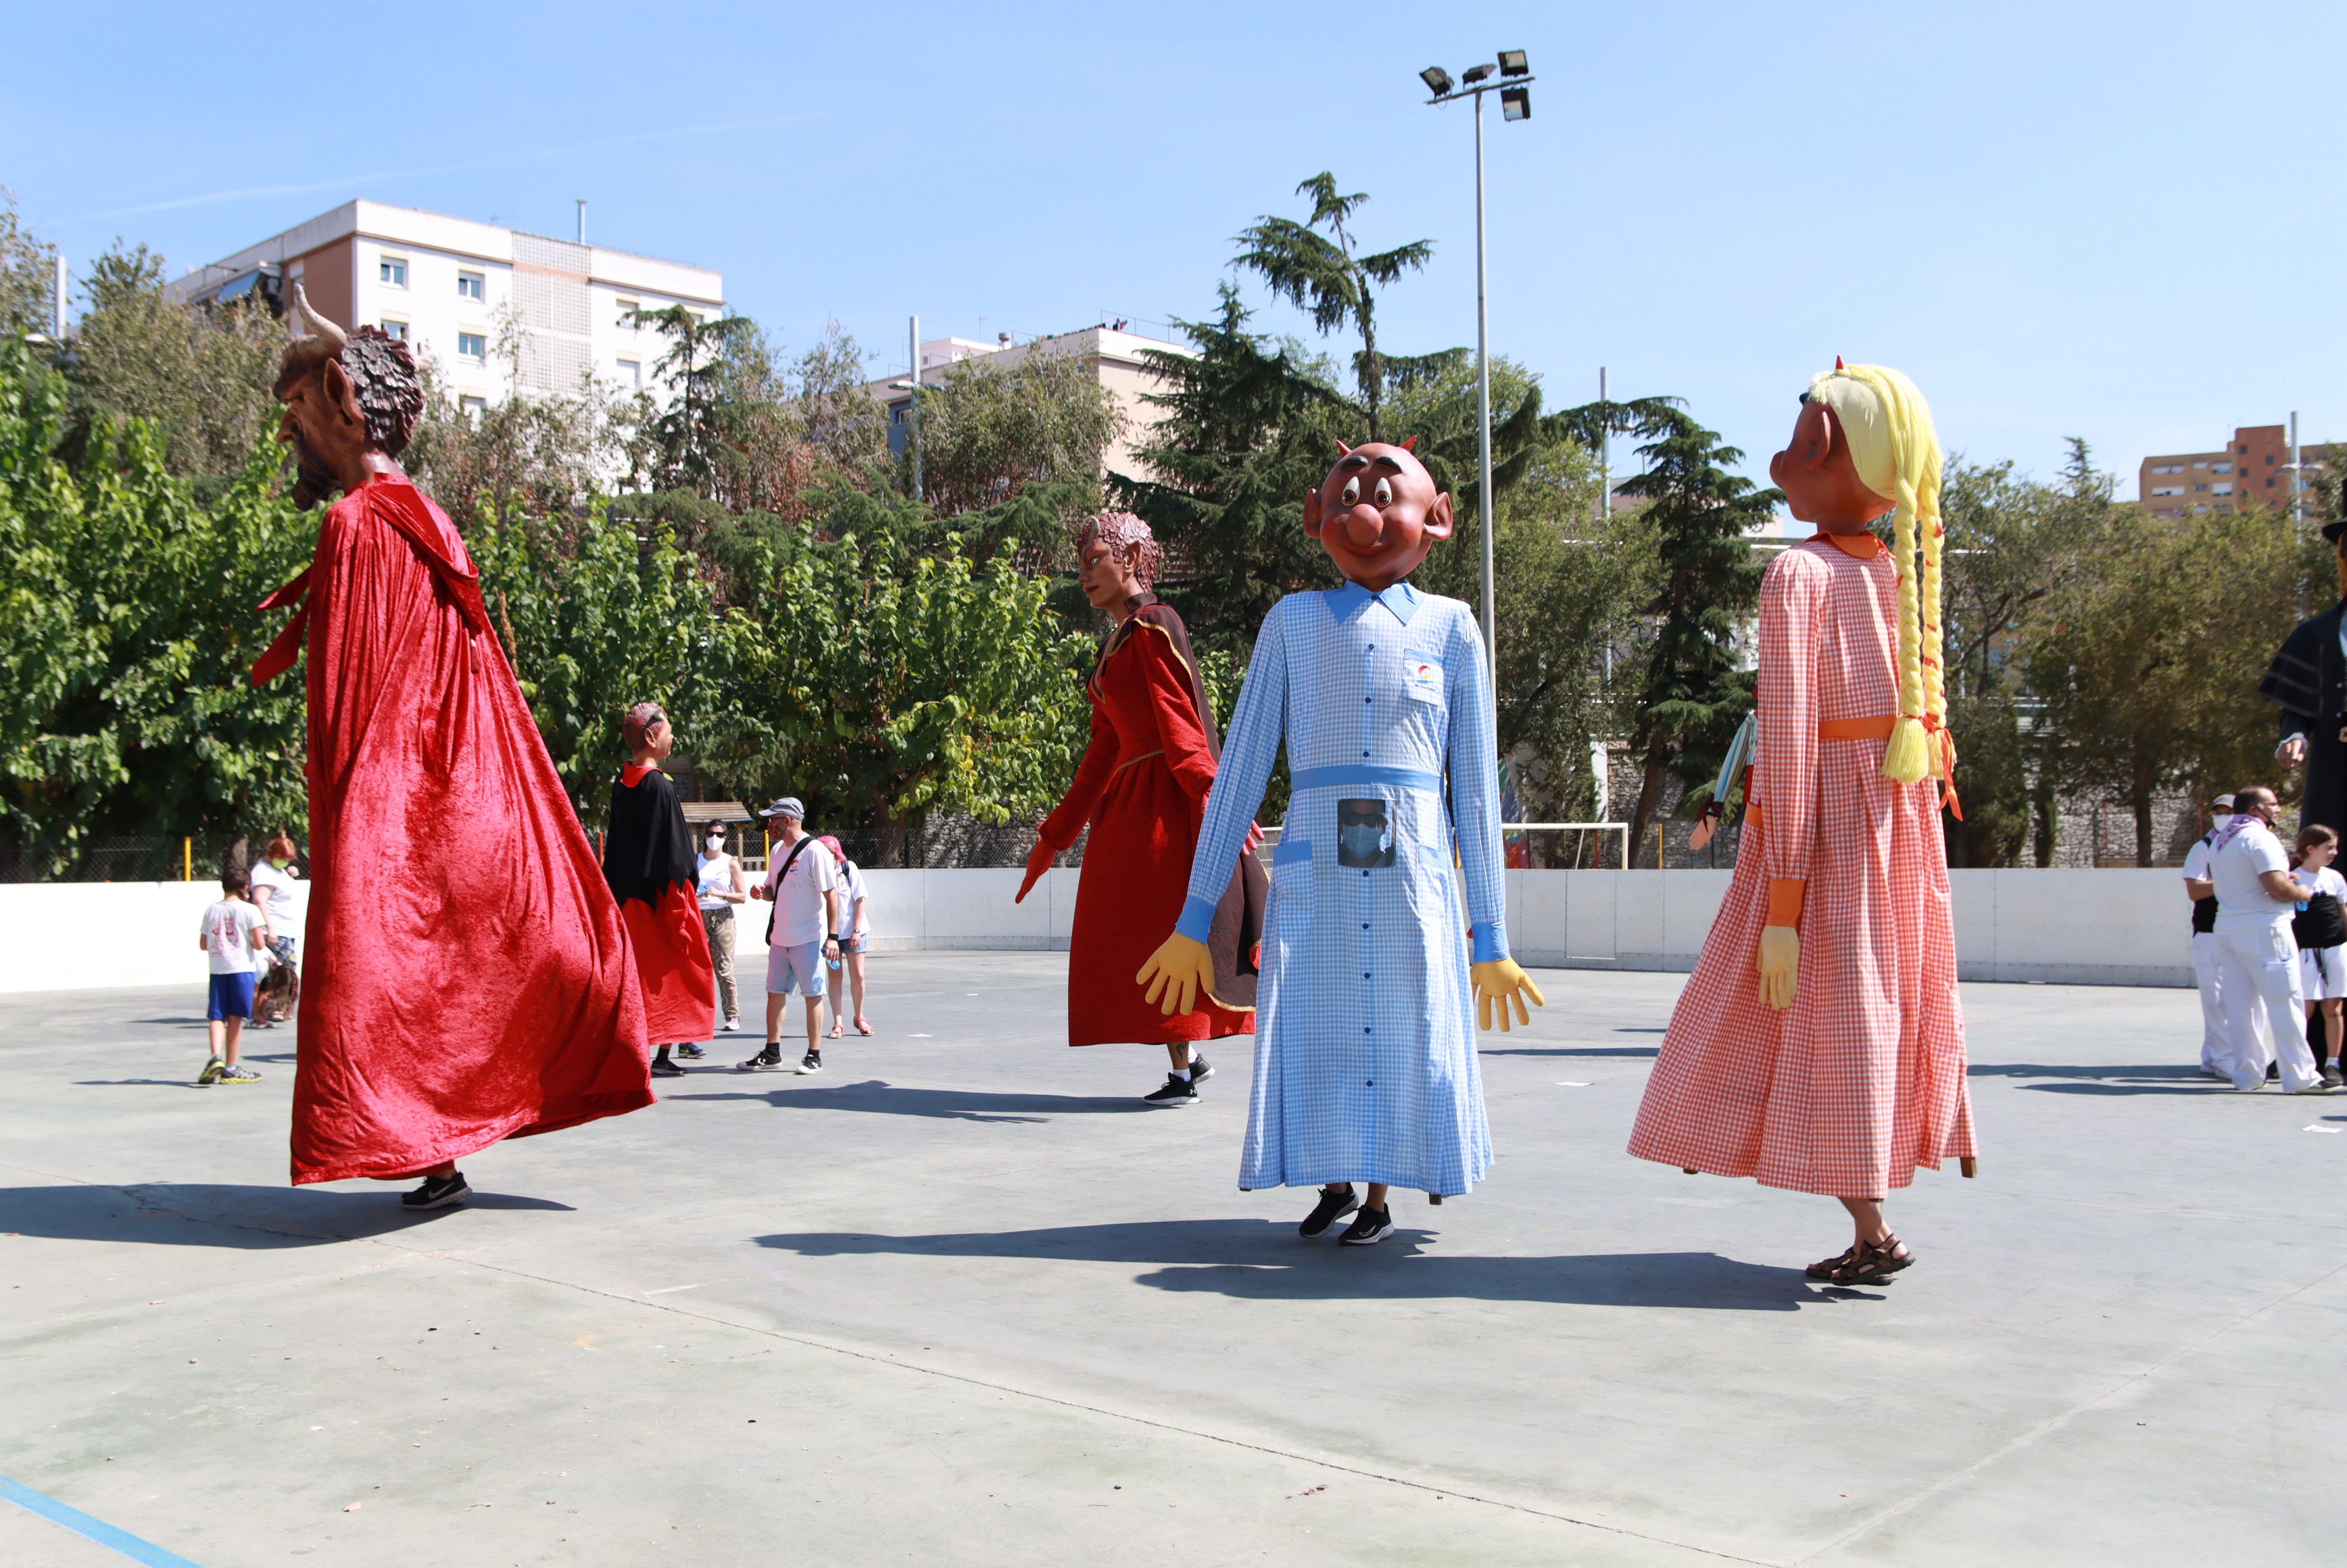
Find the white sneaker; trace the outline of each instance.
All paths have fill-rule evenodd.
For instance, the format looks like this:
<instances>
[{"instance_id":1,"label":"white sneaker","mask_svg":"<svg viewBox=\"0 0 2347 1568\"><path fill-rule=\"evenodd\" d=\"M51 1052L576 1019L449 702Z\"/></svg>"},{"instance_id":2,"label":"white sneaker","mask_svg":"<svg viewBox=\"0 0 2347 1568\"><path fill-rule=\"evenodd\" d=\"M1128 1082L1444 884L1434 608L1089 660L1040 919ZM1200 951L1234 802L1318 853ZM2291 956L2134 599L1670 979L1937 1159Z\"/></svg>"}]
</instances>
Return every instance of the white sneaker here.
<instances>
[{"instance_id":1,"label":"white sneaker","mask_svg":"<svg viewBox=\"0 0 2347 1568\"><path fill-rule=\"evenodd\" d=\"M728 1017L724 1021L723 1032L730 1034L741 1032L741 1020L737 1017Z\"/></svg>"}]
</instances>

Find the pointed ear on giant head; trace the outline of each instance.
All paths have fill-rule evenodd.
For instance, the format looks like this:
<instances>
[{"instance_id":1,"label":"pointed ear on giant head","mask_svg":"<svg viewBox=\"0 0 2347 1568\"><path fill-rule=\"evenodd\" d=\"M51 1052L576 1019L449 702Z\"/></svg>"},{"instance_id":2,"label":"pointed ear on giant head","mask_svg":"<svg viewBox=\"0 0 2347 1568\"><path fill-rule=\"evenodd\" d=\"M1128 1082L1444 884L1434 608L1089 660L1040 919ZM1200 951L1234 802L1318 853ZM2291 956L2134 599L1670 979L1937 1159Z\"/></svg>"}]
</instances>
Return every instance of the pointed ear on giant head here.
<instances>
[{"instance_id":1,"label":"pointed ear on giant head","mask_svg":"<svg viewBox=\"0 0 2347 1568\"><path fill-rule=\"evenodd\" d=\"M1435 540L1448 540L1455 531L1455 521L1450 495L1446 492L1439 495L1427 512L1422 527L1426 537Z\"/></svg>"},{"instance_id":2,"label":"pointed ear on giant head","mask_svg":"<svg viewBox=\"0 0 2347 1568\"><path fill-rule=\"evenodd\" d=\"M1305 497L1303 510L1303 527L1307 537L1317 539L1320 535L1323 518L1323 509L1318 487L1314 487Z\"/></svg>"},{"instance_id":3,"label":"pointed ear on giant head","mask_svg":"<svg viewBox=\"0 0 2347 1568\"><path fill-rule=\"evenodd\" d=\"M320 366L320 378L325 403L343 422L355 425L364 423L364 415L359 408L354 384L338 359L326 359Z\"/></svg>"}]
</instances>

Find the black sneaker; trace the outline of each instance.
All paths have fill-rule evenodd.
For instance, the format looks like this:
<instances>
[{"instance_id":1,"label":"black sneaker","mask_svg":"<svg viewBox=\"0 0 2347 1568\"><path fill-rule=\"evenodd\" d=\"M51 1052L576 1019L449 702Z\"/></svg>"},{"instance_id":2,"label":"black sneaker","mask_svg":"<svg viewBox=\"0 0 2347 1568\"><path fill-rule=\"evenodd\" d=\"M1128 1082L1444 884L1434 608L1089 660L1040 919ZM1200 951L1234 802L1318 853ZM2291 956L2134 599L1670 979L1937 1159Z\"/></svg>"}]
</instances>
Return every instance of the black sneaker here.
<instances>
[{"instance_id":1,"label":"black sneaker","mask_svg":"<svg viewBox=\"0 0 2347 1568\"><path fill-rule=\"evenodd\" d=\"M1189 1064L1191 1081L1194 1085L1201 1083L1214 1075L1215 1069L1202 1056L1193 1056Z\"/></svg>"},{"instance_id":2,"label":"black sneaker","mask_svg":"<svg viewBox=\"0 0 2347 1568\"><path fill-rule=\"evenodd\" d=\"M460 1171L445 1179L428 1177L415 1189L404 1194L401 1201L404 1208L413 1211L431 1210L462 1204L470 1194L471 1189Z\"/></svg>"},{"instance_id":3,"label":"black sneaker","mask_svg":"<svg viewBox=\"0 0 2347 1568\"><path fill-rule=\"evenodd\" d=\"M690 1061L698 1061L705 1059L708 1053L706 1050L699 1044L679 1044L674 1050L674 1056Z\"/></svg>"},{"instance_id":4,"label":"black sneaker","mask_svg":"<svg viewBox=\"0 0 2347 1568\"><path fill-rule=\"evenodd\" d=\"M1381 1241L1392 1233L1394 1226L1389 1211L1364 1207L1359 1210L1352 1224L1339 1239L1341 1245L1372 1245Z\"/></svg>"},{"instance_id":5,"label":"black sneaker","mask_svg":"<svg viewBox=\"0 0 2347 1568\"><path fill-rule=\"evenodd\" d=\"M672 1078L685 1076L685 1070L664 1054L655 1058L650 1065L650 1076L656 1078Z\"/></svg>"},{"instance_id":6,"label":"black sneaker","mask_svg":"<svg viewBox=\"0 0 2347 1568\"><path fill-rule=\"evenodd\" d=\"M2347 1086L2347 1079L2342 1079L2341 1067L2335 1062L2324 1062L2321 1071L2321 1081L2325 1084L2333 1088Z\"/></svg>"},{"instance_id":7,"label":"black sneaker","mask_svg":"<svg viewBox=\"0 0 2347 1568\"><path fill-rule=\"evenodd\" d=\"M770 1043L756 1055L737 1064L737 1071L778 1071L783 1065L779 1044Z\"/></svg>"},{"instance_id":8,"label":"black sneaker","mask_svg":"<svg viewBox=\"0 0 2347 1568\"><path fill-rule=\"evenodd\" d=\"M823 1063L820 1051L815 1049L810 1049L804 1054L797 1071L802 1074L814 1074L823 1071Z\"/></svg>"},{"instance_id":9,"label":"black sneaker","mask_svg":"<svg viewBox=\"0 0 2347 1568\"><path fill-rule=\"evenodd\" d=\"M1195 1104L1199 1099L1194 1081L1178 1078L1169 1071L1165 1083L1161 1088L1143 1097L1145 1102L1153 1105L1169 1105L1175 1106Z\"/></svg>"},{"instance_id":10,"label":"black sneaker","mask_svg":"<svg viewBox=\"0 0 2347 1568\"><path fill-rule=\"evenodd\" d=\"M1338 1219L1356 1211L1360 1205L1352 1184L1346 1183L1340 1190L1322 1189L1315 1208L1298 1228L1299 1235L1307 1239L1319 1237Z\"/></svg>"}]
</instances>

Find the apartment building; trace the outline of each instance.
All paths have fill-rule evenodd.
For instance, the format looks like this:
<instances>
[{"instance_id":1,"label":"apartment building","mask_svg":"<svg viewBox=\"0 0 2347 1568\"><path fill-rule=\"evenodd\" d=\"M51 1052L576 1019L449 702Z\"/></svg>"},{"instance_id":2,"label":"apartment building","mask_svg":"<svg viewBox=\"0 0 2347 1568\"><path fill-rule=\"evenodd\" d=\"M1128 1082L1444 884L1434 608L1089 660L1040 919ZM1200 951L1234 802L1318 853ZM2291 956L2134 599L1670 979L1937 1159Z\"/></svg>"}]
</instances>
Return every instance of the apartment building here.
<instances>
[{"instance_id":1,"label":"apartment building","mask_svg":"<svg viewBox=\"0 0 2347 1568\"><path fill-rule=\"evenodd\" d=\"M2228 515L2257 507L2287 512L2292 502L2292 473L2288 425L2238 427L2229 446L2219 451L2147 456L2140 466L2138 497L2152 516L2176 518L2195 515ZM2309 477L2328 467L2339 444L2315 444L2301 446L2303 466Z\"/></svg>"},{"instance_id":2,"label":"apartment building","mask_svg":"<svg viewBox=\"0 0 2347 1568\"><path fill-rule=\"evenodd\" d=\"M1161 386L1161 379L1143 356L1152 350L1195 358L1195 350L1105 324L1015 343L1004 333L992 343L953 336L925 340L919 343L922 384L941 385L951 365L974 359L1005 370L1033 355L1079 358L1113 395L1126 423L1123 434L1102 456L1105 471L1146 478L1135 453L1148 443L1151 431L1163 419L1166 411L1142 399ZM887 408L891 451L901 456L907 444L912 393L900 386L908 377L902 371L868 385Z\"/></svg>"},{"instance_id":3,"label":"apartment building","mask_svg":"<svg viewBox=\"0 0 2347 1568\"><path fill-rule=\"evenodd\" d=\"M231 299L257 290L281 308L287 283L299 280L313 307L344 325L374 325L410 343L420 358L429 360L461 406L480 410L510 395L576 391L589 374L618 388L654 387L660 334L627 322L627 312L681 304L710 317L723 312L723 275L710 269L361 199L349 202L176 281L169 292L186 302Z\"/></svg>"}]
</instances>

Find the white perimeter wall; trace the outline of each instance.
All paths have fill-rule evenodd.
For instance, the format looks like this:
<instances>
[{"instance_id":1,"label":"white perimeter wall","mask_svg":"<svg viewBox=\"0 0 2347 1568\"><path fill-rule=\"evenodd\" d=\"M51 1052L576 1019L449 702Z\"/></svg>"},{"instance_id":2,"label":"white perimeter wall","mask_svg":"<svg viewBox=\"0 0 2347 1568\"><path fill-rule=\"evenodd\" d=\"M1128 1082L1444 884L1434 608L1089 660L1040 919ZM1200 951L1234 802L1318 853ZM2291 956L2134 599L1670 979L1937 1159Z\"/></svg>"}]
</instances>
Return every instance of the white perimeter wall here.
<instances>
[{"instance_id":1,"label":"white perimeter wall","mask_svg":"<svg viewBox=\"0 0 2347 1568\"><path fill-rule=\"evenodd\" d=\"M2190 985L2188 907L2174 870L1959 870L1952 873L1960 972L1963 979L2155 986ZM0 992L186 984L200 993L207 971L196 939L202 909L219 896L214 883L0 885ZM1507 874L1511 944L1521 961L1542 966L1683 971L1691 969L1731 875L1727 871L1521 871ZM1013 904L1021 871L989 870L866 870L873 950L1066 948L1080 873L1053 869L1021 905ZM737 962L763 963L766 906L752 902L737 912Z\"/></svg>"}]
</instances>

